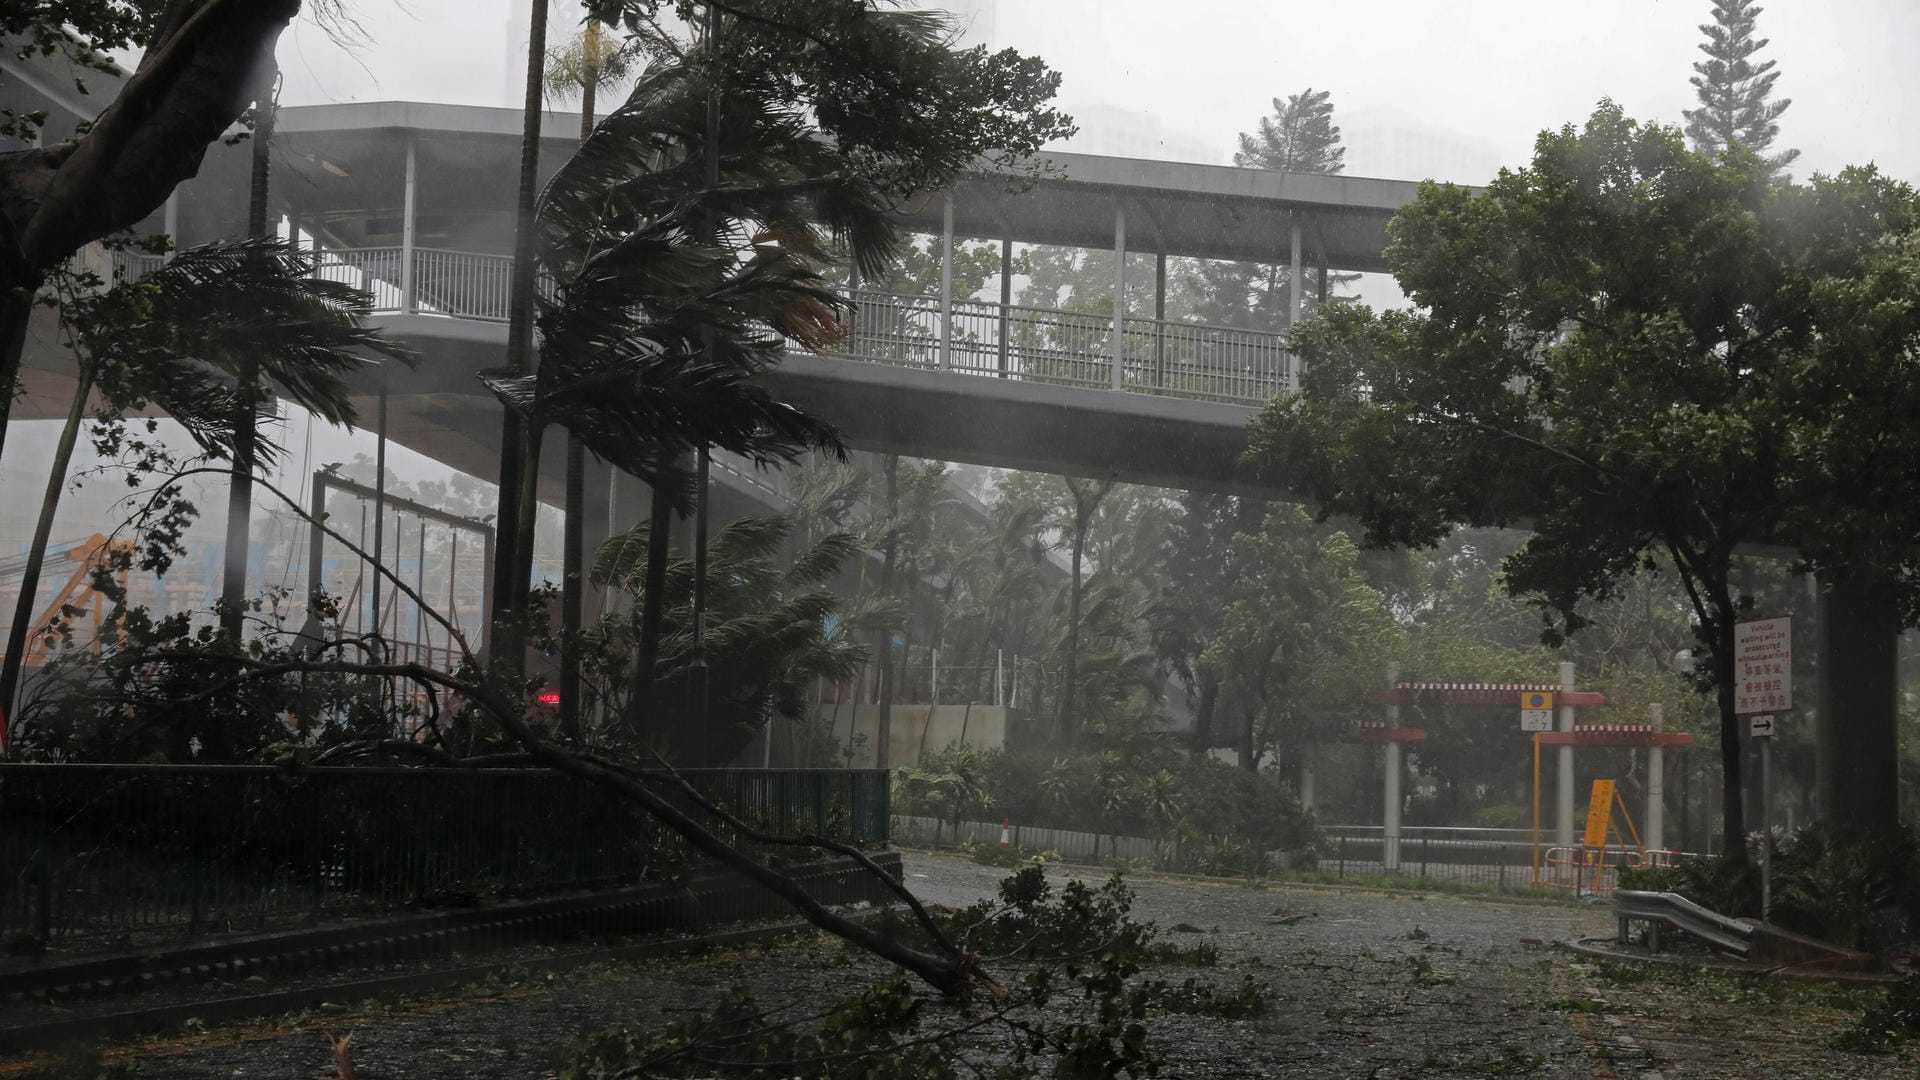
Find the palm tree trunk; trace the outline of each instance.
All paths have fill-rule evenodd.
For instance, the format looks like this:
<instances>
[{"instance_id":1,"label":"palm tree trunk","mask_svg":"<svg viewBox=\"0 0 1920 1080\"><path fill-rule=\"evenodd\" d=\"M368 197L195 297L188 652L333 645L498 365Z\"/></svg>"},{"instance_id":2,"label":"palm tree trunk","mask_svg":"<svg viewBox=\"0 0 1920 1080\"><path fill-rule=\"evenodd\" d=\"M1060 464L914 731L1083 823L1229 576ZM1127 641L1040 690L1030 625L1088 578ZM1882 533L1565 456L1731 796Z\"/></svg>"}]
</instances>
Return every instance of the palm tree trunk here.
<instances>
[{"instance_id":1,"label":"palm tree trunk","mask_svg":"<svg viewBox=\"0 0 1920 1080\"><path fill-rule=\"evenodd\" d=\"M93 381L92 367L83 363L62 432L56 447L33 536L8 637L4 660L0 662L0 723L9 723L20 686L27 644L31 633L42 628L35 626L38 587L54 520Z\"/></svg>"},{"instance_id":2,"label":"palm tree trunk","mask_svg":"<svg viewBox=\"0 0 1920 1080\"><path fill-rule=\"evenodd\" d=\"M489 618L495 630L490 639L496 644L492 661L499 670L515 675L524 668L524 638L510 617L522 607L531 565L532 550L521 550L522 518L530 521L535 509L524 496L529 443L538 445L521 416L510 408L503 411L498 499L498 530L492 574ZM516 239L505 368L515 373L525 373L531 365L532 321L535 281L534 224L548 0L531 0L519 181L516 202ZM531 461L537 476L537 457Z\"/></svg>"},{"instance_id":3,"label":"palm tree trunk","mask_svg":"<svg viewBox=\"0 0 1920 1080\"><path fill-rule=\"evenodd\" d=\"M257 401L259 394L259 377L256 359L244 358L237 385L237 403L233 419L233 470L230 478L223 578L219 615L222 633L237 642L243 633L243 611L247 596L246 576L250 558L251 490L257 455ZM270 149L275 111L274 90L278 67L270 59L255 100L255 121L252 146L248 218L248 237L258 240L268 236L268 199L270 176Z\"/></svg>"},{"instance_id":4,"label":"palm tree trunk","mask_svg":"<svg viewBox=\"0 0 1920 1080\"><path fill-rule=\"evenodd\" d=\"M663 618L667 564L670 556L671 502L660 484L651 491L648 557L642 598L640 640L637 652L633 685L629 696L627 721L630 737L638 740L644 738L653 707L653 693Z\"/></svg>"},{"instance_id":5,"label":"palm tree trunk","mask_svg":"<svg viewBox=\"0 0 1920 1080\"><path fill-rule=\"evenodd\" d=\"M559 682L561 731L566 738L577 741L581 732L580 665L577 642L583 620L585 483L584 478L584 444L571 433L567 435L563 554L561 663ZM580 140L584 144L594 128L595 90L599 75L596 65L599 24L589 17L585 33Z\"/></svg>"}]
</instances>

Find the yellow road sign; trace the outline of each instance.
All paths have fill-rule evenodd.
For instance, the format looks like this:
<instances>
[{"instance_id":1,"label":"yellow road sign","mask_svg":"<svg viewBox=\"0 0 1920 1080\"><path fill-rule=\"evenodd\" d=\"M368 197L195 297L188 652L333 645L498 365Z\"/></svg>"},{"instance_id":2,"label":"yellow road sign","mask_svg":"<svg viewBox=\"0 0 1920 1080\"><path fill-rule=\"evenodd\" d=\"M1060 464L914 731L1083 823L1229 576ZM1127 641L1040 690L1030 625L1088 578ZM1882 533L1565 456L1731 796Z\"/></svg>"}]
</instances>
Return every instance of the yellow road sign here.
<instances>
[{"instance_id":1,"label":"yellow road sign","mask_svg":"<svg viewBox=\"0 0 1920 1080\"><path fill-rule=\"evenodd\" d=\"M1594 780L1583 843L1588 848L1605 848L1616 784L1612 779Z\"/></svg>"},{"instance_id":2,"label":"yellow road sign","mask_svg":"<svg viewBox=\"0 0 1920 1080\"><path fill-rule=\"evenodd\" d=\"M1520 696L1522 710L1543 710L1552 708L1554 696L1552 692L1523 692Z\"/></svg>"}]
</instances>

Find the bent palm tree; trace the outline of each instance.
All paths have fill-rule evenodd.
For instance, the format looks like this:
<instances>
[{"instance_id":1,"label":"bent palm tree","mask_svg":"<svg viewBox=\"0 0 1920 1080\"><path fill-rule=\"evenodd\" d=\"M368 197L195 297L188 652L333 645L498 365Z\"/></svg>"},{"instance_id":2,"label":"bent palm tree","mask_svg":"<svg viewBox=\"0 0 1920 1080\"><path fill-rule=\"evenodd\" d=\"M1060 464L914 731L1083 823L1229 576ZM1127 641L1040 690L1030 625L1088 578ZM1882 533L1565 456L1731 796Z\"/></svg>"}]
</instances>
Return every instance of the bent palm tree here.
<instances>
[{"instance_id":1,"label":"bent palm tree","mask_svg":"<svg viewBox=\"0 0 1920 1080\"><path fill-rule=\"evenodd\" d=\"M355 419L344 377L375 353L406 360L411 354L362 324L373 303L367 294L344 284L312 278L313 258L280 240L252 240L187 250L147 277L104 291L70 290L61 307L61 322L80 364L76 386L52 464L0 672L0 708L9 710L17 694L28 636L45 628L33 626L38 580L59 499L89 397L97 390L111 412L152 406L179 422L206 454L231 458L234 414L241 402L232 385L244 365L255 364L258 377L289 399L333 424L349 424ZM269 459L277 449L262 441L260 453Z\"/></svg>"},{"instance_id":2,"label":"bent palm tree","mask_svg":"<svg viewBox=\"0 0 1920 1080\"><path fill-rule=\"evenodd\" d=\"M709 618L703 642L719 691L711 703L711 730L697 729L692 716L664 709L647 741L674 744L683 764L708 764L729 759L775 716L799 722L809 719L809 691L819 679L837 683L852 677L867 656L853 636L872 613L860 606L849 608L827 587L843 565L861 553L856 538L836 531L814 540L788 560L779 557L783 548L802 528L788 516L744 518L719 531L710 547L706 581ZM661 599L665 632L658 668L627 687L635 695L687 668L693 649L692 596L696 570L693 560L682 558L667 568ZM593 580L641 594L647 587L647 523L603 544L594 567ZM632 615L604 620L600 633L618 643L632 643L640 628Z\"/></svg>"}]
</instances>

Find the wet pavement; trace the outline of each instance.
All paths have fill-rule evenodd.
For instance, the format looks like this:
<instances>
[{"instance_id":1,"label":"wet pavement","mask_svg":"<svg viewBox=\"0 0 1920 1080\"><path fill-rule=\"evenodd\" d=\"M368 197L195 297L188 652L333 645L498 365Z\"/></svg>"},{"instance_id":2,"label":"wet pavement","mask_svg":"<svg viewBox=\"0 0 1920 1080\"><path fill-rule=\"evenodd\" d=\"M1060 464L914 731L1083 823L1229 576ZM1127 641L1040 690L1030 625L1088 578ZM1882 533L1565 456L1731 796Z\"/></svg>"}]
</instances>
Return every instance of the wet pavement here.
<instances>
[{"instance_id":1,"label":"wet pavement","mask_svg":"<svg viewBox=\"0 0 1920 1080\"><path fill-rule=\"evenodd\" d=\"M1625 981L1550 943L1610 929L1605 909L1424 895L1143 877L1133 881L1136 917L1156 922L1176 942L1212 940L1222 952L1220 967L1166 973L1229 985L1249 974L1273 986L1273 1009L1252 1021L1176 1016L1154 1018L1151 1029L1174 1077L1396 1078L1453 1076L1769 1078L1915 1076L1913 1056L1872 1056L1827 1049L1824 1037L1855 1013L1799 1000ZM557 976L531 977L386 1003L345 1003L264 1023L183 1033L114 1052L139 1062L139 1077L217 1078L331 1076L327 1033L352 1033L361 1080L419 1077L527 1078L552 1075L553 1048L582 1033L622 1023L640 1030L703 1010L728 988L747 984L766 1007L852 993L884 974L886 968L833 942L811 938L690 958L596 965ZM926 900L958 906L994 892L1006 872L940 856L908 855L906 880Z\"/></svg>"}]
</instances>

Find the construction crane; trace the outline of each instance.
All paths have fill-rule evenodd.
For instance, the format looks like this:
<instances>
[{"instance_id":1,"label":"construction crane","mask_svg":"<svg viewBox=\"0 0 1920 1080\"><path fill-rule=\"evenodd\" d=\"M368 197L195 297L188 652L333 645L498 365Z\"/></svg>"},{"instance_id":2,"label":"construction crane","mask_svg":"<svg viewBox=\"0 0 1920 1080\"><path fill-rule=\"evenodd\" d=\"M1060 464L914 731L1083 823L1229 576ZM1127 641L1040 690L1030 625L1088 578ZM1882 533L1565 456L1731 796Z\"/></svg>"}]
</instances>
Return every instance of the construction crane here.
<instances>
[{"instance_id":1,"label":"construction crane","mask_svg":"<svg viewBox=\"0 0 1920 1080\"><path fill-rule=\"evenodd\" d=\"M96 533L86 539L49 545L49 553L64 549L65 558L76 565L71 575L33 623L23 660L25 666L39 666L45 663L59 641L41 632L89 589L96 571L111 571L115 554L132 554L136 545L130 540L112 541L104 534ZM82 605L84 611L90 609L94 632L89 639L89 647L96 656L100 653L99 630L103 615L104 597L94 590L90 605ZM18 582L24 575L28 558L23 555L0 561L0 584ZM124 567L118 573L120 587L125 590L127 575Z\"/></svg>"}]
</instances>

